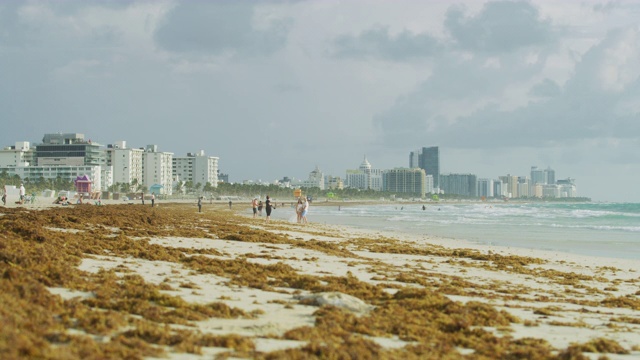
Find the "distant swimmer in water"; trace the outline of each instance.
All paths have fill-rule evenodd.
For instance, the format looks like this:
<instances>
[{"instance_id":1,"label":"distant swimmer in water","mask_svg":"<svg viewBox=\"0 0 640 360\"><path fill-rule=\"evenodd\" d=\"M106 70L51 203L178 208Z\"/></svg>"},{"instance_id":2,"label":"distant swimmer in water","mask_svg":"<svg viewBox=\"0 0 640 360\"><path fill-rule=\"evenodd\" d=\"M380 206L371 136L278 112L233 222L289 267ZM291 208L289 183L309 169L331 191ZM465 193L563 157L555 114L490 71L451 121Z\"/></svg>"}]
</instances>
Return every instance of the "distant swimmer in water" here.
<instances>
[{"instance_id":1,"label":"distant swimmer in water","mask_svg":"<svg viewBox=\"0 0 640 360\"><path fill-rule=\"evenodd\" d=\"M422 210L425 210L426 208L424 204L422 207Z\"/></svg>"},{"instance_id":2,"label":"distant swimmer in water","mask_svg":"<svg viewBox=\"0 0 640 360\"><path fill-rule=\"evenodd\" d=\"M438 212L439 211L442 209L438 208Z\"/></svg>"}]
</instances>

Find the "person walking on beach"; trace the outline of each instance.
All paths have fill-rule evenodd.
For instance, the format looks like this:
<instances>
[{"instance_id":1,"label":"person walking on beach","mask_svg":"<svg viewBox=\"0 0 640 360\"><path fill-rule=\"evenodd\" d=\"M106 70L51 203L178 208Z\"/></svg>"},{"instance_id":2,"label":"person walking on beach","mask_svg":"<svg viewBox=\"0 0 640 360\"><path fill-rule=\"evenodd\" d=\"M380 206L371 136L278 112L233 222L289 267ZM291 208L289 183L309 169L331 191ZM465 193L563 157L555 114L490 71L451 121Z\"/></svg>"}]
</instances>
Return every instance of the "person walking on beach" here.
<instances>
[{"instance_id":1,"label":"person walking on beach","mask_svg":"<svg viewBox=\"0 0 640 360\"><path fill-rule=\"evenodd\" d=\"M262 212L263 204L261 200L258 204L258 212L259 216L262 216Z\"/></svg>"},{"instance_id":2,"label":"person walking on beach","mask_svg":"<svg viewBox=\"0 0 640 360\"><path fill-rule=\"evenodd\" d=\"M257 216L257 212L258 202L257 198L255 198L252 200L252 204L253 218L256 218Z\"/></svg>"},{"instance_id":3,"label":"person walking on beach","mask_svg":"<svg viewBox=\"0 0 640 360\"><path fill-rule=\"evenodd\" d=\"M232 207L232 202L231 199L228 203L229 207L230 210Z\"/></svg>"},{"instance_id":4,"label":"person walking on beach","mask_svg":"<svg viewBox=\"0 0 640 360\"><path fill-rule=\"evenodd\" d=\"M151 199L151 206L154 207L155 203L155 193L152 192Z\"/></svg>"},{"instance_id":5,"label":"person walking on beach","mask_svg":"<svg viewBox=\"0 0 640 360\"><path fill-rule=\"evenodd\" d=\"M24 203L25 199L25 193L26 193L24 185L21 182L19 190L19 199L20 197L19 203L22 204Z\"/></svg>"},{"instance_id":6,"label":"person walking on beach","mask_svg":"<svg viewBox=\"0 0 640 360\"><path fill-rule=\"evenodd\" d=\"M308 200L305 198L302 209L301 218L301 222L305 224L308 222L306 217L308 212L309 204Z\"/></svg>"},{"instance_id":7,"label":"person walking on beach","mask_svg":"<svg viewBox=\"0 0 640 360\"><path fill-rule=\"evenodd\" d=\"M267 195L266 198L265 206L266 214L266 221L264 222L269 222L272 209L275 209L275 205L272 205L271 202L269 195Z\"/></svg>"},{"instance_id":8,"label":"person walking on beach","mask_svg":"<svg viewBox=\"0 0 640 360\"><path fill-rule=\"evenodd\" d=\"M142 192L141 195L141 200L143 206L145 204L144 199L144 192Z\"/></svg>"},{"instance_id":9,"label":"person walking on beach","mask_svg":"<svg viewBox=\"0 0 640 360\"><path fill-rule=\"evenodd\" d=\"M198 211L201 212L202 204L202 197L201 195L198 199L197 205L198 207Z\"/></svg>"},{"instance_id":10,"label":"person walking on beach","mask_svg":"<svg viewBox=\"0 0 640 360\"><path fill-rule=\"evenodd\" d=\"M301 223L303 206L303 203L301 198L298 198L298 201L295 207L296 214L297 218L297 223Z\"/></svg>"},{"instance_id":11,"label":"person walking on beach","mask_svg":"<svg viewBox=\"0 0 640 360\"><path fill-rule=\"evenodd\" d=\"M3 193L2 198L3 206L6 206L7 194L6 184L3 188Z\"/></svg>"}]
</instances>

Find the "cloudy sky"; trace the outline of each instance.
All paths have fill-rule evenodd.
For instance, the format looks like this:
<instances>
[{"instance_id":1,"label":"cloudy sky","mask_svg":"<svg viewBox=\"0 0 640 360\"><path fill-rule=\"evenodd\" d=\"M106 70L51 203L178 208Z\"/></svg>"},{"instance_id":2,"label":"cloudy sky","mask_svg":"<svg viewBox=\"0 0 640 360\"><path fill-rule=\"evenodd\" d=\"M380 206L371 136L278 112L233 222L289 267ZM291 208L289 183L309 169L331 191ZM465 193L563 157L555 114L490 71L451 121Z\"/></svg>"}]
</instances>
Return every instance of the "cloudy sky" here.
<instances>
[{"instance_id":1,"label":"cloudy sky","mask_svg":"<svg viewBox=\"0 0 640 360\"><path fill-rule=\"evenodd\" d=\"M305 178L317 166L326 174L344 177L346 169L357 168L365 155L375 168L408 167L410 151L427 146L440 146L442 172L471 173L492 179L505 174L528 176L531 166L555 168L557 178L575 178L580 195L603 201L640 201L640 1L492 1L338 0L290 1L0 1L0 146L7 146L19 141L41 142L44 132L78 132L103 145L124 139L132 148L153 144L180 157L199 150L220 158L220 171L230 174L230 181L255 180L271 181L285 177Z\"/></svg>"}]
</instances>

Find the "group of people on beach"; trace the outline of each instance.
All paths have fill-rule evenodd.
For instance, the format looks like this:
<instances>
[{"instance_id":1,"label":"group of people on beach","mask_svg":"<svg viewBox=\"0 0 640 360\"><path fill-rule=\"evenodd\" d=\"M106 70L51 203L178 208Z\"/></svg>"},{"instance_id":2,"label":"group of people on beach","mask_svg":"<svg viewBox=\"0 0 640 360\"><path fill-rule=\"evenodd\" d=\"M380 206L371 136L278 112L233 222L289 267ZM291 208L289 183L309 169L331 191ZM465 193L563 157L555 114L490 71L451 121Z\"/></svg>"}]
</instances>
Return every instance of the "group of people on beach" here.
<instances>
[{"instance_id":1,"label":"group of people on beach","mask_svg":"<svg viewBox=\"0 0 640 360\"><path fill-rule=\"evenodd\" d=\"M272 210L276 208L276 205L272 201L269 195L267 195L266 200L264 204L255 197L252 201L252 205L253 217L255 218L262 215L263 206L266 212L266 217L265 222L269 222Z\"/></svg>"},{"instance_id":2,"label":"group of people on beach","mask_svg":"<svg viewBox=\"0 0 640 360\"><path fill-rule=\"evenodd\" d=\"M26 190L23 183L21 183L19 189L19 199L15 203L21 205L29 202L34 203L35 198L35 194L33 194L29 197L27 197L26 192ZM6 206L7 199L8 193L6 185L3 188L2 198L3 206Z\"/></svg>"},{"instance_id":3,"label":"group of people on beach","mask_svg":"<svg viewBox=\"0 0 640 360\"><path fill-rule=\"evenodd\" d=\"M296 205L297 223L302 223L306 224L307 222L307 215L309 207L309 202L307 198L305 198L299 197Z\"/></svg>"},{"instance_id":4,"label":"group of people on beach","mask_svg":"<svg viewBox=\"0 0 640 360\"><path fill-rule=\"evenodd\" d=\"M277 207L268 194L264 203L256 198L252 199L252 207L253 217L255 218L262 215L262 209L264 208L266 212L266 217L265 222L269 223L271 212ZM296 204L294 208L297 216L297 223L307 223L307 215L309 207L309 200L303 197L299 197Z\"/></svg>"}]
</instances>

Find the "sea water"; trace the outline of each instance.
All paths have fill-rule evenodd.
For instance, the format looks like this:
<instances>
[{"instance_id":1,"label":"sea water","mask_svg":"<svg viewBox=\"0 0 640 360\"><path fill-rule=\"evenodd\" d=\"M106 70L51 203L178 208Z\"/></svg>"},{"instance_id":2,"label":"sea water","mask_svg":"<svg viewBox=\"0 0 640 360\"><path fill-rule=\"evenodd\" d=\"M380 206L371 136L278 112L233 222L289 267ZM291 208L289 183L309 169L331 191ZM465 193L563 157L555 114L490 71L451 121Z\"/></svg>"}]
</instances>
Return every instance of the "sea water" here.
<instances>
[{"instance_id":1,"label":"sea water","mask_svg":"<svg viewBox=\"0 0 640 360\"><path fill-rule=\"evenodd\" d=\"M465 240L482 244L547 250L594 256L640 259L640 203L571 203L553 202L473 203L415 203L409 204L340 206L311 206L308 217L309 221L351 226L370 229L420 234Z\"/></svg>"}]
</instances>

